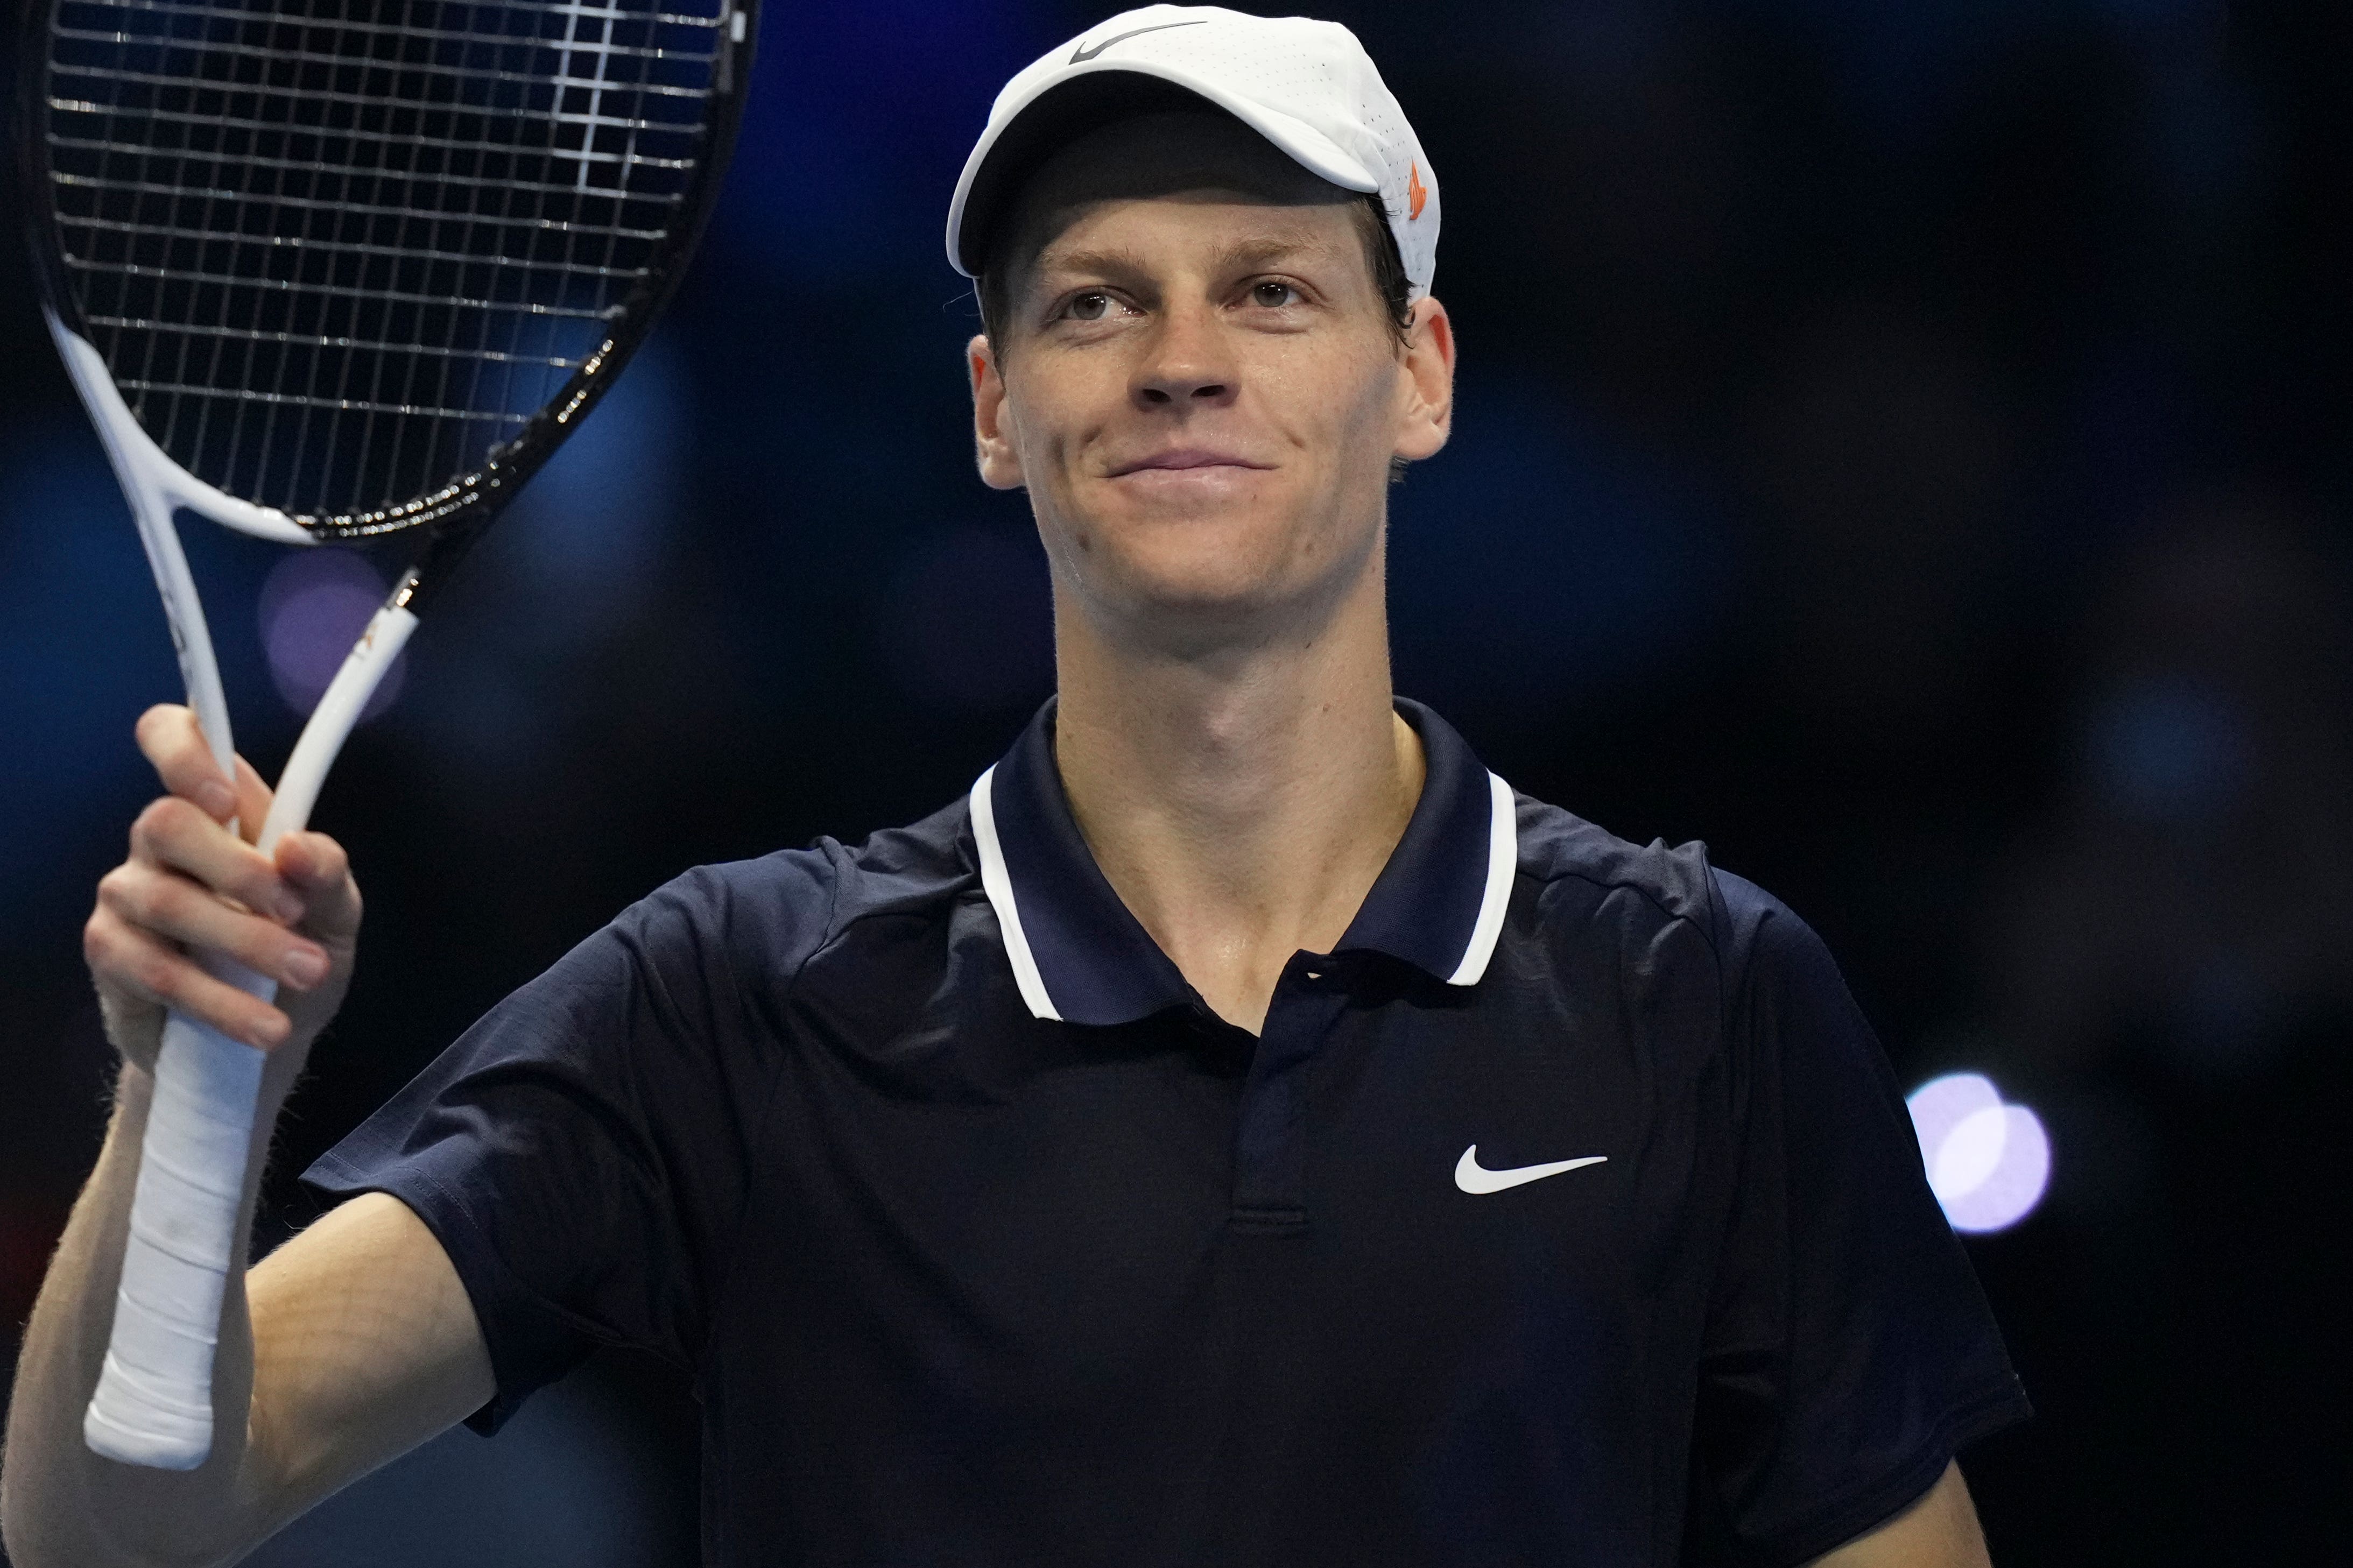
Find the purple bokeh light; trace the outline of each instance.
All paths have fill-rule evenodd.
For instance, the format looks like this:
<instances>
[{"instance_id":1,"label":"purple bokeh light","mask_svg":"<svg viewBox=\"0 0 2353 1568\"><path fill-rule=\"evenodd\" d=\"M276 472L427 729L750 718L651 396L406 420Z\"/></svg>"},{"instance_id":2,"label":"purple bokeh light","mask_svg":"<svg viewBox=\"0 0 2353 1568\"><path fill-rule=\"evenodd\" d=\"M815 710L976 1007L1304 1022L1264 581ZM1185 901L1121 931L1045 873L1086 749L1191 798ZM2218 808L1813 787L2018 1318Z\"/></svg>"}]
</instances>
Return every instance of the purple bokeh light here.
<instances>
[{"instance_id":1,"label":"purple bokeh light","mask_svg":"<svg viewBox=\"0 0 2353 1568\"><path fill-rule=\"evenodd\" d=\"M272 568L259 594L259 625L273 683L288 705L305 718L314 710L357 638L387 595L388 587L364 556L348 549L322 548L288 554ZM395 700L402 683L406 654L394 660L363 712L363 721L382 712Z\"/></svg>"},{"instance_id":2,"label":"purple bokeh light","mask_svg":"<svg viewBox=\"0 0 2353 1568\"><path fill-rule=\"evenodd\" d=\"M1931 1187L1951 1225L1958 1231L1981 1234L2005 1229L2023 1220L2039 1203L2047 1188L2051 1167L2050 1140L2040 1120L2025 1106L2003 1103L1993 1082L1978 1073L1955 1073L1933 1079L1915 1090L1906 1100Z\"/></svg>"}]
</instances>

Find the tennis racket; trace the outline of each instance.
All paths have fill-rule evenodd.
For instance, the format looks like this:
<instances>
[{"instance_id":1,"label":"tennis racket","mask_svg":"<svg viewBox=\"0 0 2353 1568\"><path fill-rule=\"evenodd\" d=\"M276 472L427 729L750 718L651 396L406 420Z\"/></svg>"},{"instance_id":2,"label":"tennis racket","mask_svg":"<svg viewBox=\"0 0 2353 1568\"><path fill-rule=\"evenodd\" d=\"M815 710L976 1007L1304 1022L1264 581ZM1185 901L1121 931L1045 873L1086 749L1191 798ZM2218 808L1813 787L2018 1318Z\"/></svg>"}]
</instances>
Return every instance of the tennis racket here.
<instances>
[{"instance_id":1,"label":"tennis racket","mask_svg":"<svg viewBox=\"0 0 2353 1568\"><path fill-rule=\"evenodd\" d=\"M230 723L211 644L173 519L181 507L246 532L296 544L411 533L414 562L342 666L290 754L258 842L264 852L305 821L335 754L450 567L590 409L642 341L675 287L715 195L741 110L758 0L35 0L28 9L22 137L34 244L48 324L124 489L162 595L192 708L226 776L234 777ZM92 1450L125 1462L185 1470L210 1452L214 1347L254 1125L263 1053L175 1014L164 1029L110 1342L84 1430ZM216 960L214 973L268 1000L267 978Z\"/></svg>"}]
</instances>

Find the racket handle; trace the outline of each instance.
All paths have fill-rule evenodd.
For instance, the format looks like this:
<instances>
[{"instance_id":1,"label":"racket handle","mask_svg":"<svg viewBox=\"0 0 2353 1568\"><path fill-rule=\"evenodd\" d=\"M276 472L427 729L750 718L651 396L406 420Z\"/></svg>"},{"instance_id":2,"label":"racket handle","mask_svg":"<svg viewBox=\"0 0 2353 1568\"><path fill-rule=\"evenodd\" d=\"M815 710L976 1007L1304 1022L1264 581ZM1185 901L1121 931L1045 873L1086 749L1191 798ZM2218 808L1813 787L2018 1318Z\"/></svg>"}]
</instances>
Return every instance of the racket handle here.
<instances>
[{"instance_id":1,"label":"racket handle","mask_svg":"<svg viewBox=\"0 0 2353 1568\"><path fill-rule=\"evenodd\" d=\"M90 1450L123 1462L166 1469L195 1469L209 1454L212 1434L212 1371L227 1271L233 1260L265 1054L176 1012L168 1016L156 1064L154 1093L143 1140L109 1349L83 1426ZM376 614L326 690L288 762L258 840L266 854L284 833L302 827L334 757L417 623L406 602L415 583L412 573ZM275 1000L276 982L213 953L198 955L208 973L266 1001Z\"/></svg>"},{"instance_id":2,"label":"racket handle","mask_svg":"<svg viewBox=\"0 0 2353 1568\"><path fill-rule=\"evenodd\" d=\"M213 1366L227 1270L232 1267L265 1054L177 1012L168 1015L157 1059L109 1348L84 1423L85 1442L93 1452L127 1463L174 1470L195 1469L211 1451ZM275 982L215 955L206 956L206 969L266 1001L274 998Z\"/></svg>"}]
</instances>

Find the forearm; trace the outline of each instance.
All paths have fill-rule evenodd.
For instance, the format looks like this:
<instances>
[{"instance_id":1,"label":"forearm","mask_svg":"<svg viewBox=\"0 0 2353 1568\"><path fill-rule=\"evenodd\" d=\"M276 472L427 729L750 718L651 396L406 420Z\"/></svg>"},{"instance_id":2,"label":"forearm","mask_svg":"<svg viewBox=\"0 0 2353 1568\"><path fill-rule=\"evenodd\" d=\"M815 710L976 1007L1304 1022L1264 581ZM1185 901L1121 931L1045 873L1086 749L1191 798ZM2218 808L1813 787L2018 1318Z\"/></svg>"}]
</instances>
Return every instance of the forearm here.
<instances>
[{"instance_id":1,"label":"forearm","mask_svg":"<svg viewBox=\"0 0 2353 1568\"><path fill-rule=\"evenodd\" d=\"M214 1373L214 1440L207 1461L193 1471L173 1472L124 1464L97 1456L82 1441L82 1419L106 1353L153 1080L143 1069L126 1064L100 1161L79 1199L45 1279L26 1333L10 1405L5 1463L0 1465L0 1516L10 1557L20 1568L111 1568L113 1564L207 1563L228 1560L251 1543L268 1486L257 1474L248 1436L253 1346L244 1280L251 1216L268 1141L266 1131L255 1138L221 1313ZM260 1127L270 1126L292 1064L273 1062L263 1085Z\"/></svg>"}]
</instances>

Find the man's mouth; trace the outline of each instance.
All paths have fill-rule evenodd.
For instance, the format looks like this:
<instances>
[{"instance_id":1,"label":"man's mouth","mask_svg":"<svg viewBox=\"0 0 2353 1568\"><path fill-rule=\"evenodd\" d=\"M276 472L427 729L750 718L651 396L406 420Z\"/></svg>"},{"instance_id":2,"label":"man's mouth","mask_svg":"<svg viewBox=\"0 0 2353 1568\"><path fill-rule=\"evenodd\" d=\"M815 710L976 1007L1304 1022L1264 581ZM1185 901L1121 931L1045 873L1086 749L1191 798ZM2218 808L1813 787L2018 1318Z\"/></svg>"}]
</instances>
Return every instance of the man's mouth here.
<instances>
[{"instance_id":1,"label":"man's mouth","mask_svg":"<svg viewBox=\"0 0 2353 1568\"><path fill-rule=\"evenodd\" d=\"M1147 471L1175 471L1211 468L1228 468L1246 469L1265 469L1272 465L1254 461L1236 453L1205 447L1181 447L1163 450L1115 465L1108 472L1113 478Z\"/></svg>"}]
</instances>

